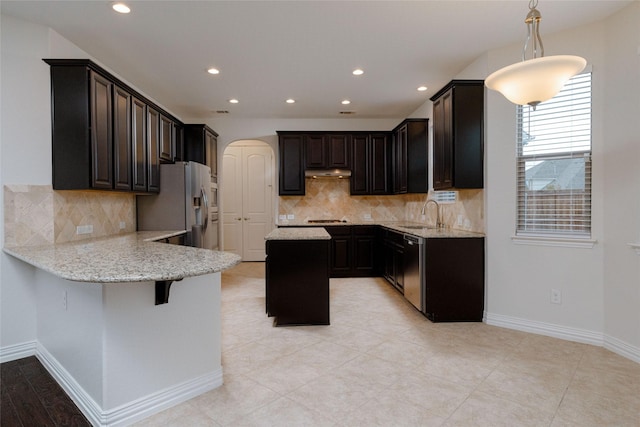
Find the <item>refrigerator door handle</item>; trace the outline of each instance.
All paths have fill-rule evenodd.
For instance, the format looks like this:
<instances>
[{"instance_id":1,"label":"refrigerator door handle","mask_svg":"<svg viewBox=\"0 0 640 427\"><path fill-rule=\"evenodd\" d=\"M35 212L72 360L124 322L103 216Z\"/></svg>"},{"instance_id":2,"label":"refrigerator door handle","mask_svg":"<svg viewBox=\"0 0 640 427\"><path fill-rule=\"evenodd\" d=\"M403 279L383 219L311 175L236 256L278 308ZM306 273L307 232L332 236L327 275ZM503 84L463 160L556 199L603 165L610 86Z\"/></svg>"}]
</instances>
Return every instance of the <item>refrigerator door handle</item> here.
<instances>
[{"instance_id":1,"label":"refrigerator door handle","mask_svg":"<svg viewBox=\"0 0 640 427\"><path fill-rule=\"evenodd\" d=\"M209 213L209 203L208 198L206 192L202 186L201 188L201 197L204 203L204 217L202 223L202 227L204 231L207 227L208 225Z\"/></svg>"}]
</instances>

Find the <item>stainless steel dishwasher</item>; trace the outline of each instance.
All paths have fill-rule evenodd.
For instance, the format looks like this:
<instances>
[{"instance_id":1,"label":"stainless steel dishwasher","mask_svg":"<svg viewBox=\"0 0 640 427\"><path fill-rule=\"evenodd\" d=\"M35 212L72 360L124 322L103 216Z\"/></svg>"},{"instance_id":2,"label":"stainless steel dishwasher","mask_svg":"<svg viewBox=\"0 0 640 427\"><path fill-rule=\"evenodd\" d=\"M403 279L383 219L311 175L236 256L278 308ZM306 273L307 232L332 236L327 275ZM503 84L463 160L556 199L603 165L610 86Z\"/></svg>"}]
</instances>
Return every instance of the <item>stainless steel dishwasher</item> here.
<instances>
[{"instance_id":1,"label":"stainless steel dishwasher","mask_svg":"<svg viewBox=\"0 0 640 427\"><path fill-rule=\"evenodd\" d=\"M423 302L424 300L423 296L424 260L424 238L406 234L404 236L404 296L410 302L420 311L424 312Z\"/></svg>"}]
</instances>

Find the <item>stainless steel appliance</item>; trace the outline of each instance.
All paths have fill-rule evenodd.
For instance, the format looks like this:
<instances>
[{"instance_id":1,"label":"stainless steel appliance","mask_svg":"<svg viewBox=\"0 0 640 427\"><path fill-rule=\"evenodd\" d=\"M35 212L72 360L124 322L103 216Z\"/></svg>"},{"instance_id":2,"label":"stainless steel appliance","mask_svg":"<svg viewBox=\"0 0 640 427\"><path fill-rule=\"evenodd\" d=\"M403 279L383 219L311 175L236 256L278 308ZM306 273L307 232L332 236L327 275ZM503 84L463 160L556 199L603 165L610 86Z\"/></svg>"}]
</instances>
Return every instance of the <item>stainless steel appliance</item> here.
<instances>
[{"instance_id":1,"label":"stainless steel appliance","mask_svg":"<svg viewBox=\"0 0 640 427\"><path fill-rule=\"evenodd\" d=\"M410 302L420 311L424 313L424 291L423 287L424 279L424 264L425 260L424 247L424 238L406 234L404 236L404 296Z\"/></svg>"},{"instance_id":2,"label":"stainless steel appliance","mask_svg":"<svg viewBox=\"0 0 640 427\"><path fill-rule=\"evenodd\" d=\"M160 230L186 230L185 245L210 249L217 249L217 216L215 224L210 222L211 180L210 167L194 162L178 162L174 164L160 164L160 176L161 190L158 195L151 195L137 196L137 227L139 231Z\"/></svg>"}]
</instances>

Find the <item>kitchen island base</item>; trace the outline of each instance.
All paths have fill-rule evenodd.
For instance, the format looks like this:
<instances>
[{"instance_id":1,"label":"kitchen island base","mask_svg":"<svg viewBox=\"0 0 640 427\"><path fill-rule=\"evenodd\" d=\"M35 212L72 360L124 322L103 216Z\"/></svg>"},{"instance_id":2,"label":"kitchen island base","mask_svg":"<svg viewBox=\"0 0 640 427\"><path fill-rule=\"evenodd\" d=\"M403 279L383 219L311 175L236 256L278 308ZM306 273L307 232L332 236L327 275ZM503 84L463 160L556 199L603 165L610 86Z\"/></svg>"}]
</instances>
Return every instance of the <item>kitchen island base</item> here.
<instances>
[{"instance_id":1,"label":"kitchen island base","mask_svg":"<svg viewBox=\"0 0 640 427\"><path fill-rule=\"evenodd\" d=\"M315 240L307 239L286 240L287 236L271 239L267 235L266 248L266 315L274 317L274 326L313 325L329 325L329 235L321 229L323 238ZM287 234L287 230L279 233Z\"/></svg>"}]
</instances>

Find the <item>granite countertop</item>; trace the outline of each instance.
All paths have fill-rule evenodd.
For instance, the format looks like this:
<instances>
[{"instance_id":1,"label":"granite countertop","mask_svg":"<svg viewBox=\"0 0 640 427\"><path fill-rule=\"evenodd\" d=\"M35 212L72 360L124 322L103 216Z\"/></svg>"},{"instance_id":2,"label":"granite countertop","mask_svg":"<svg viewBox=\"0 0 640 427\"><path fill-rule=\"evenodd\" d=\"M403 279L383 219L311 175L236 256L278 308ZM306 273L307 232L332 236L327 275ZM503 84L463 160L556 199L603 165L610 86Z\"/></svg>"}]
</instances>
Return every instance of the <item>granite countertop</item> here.
<instances>
[{"instance_id":1,"label":"granite countertop","mask_svg":"<svg viewBox=\"0 0 640 427\"><path fill-rule=\"evenodd\" d=\"M138 232L66 243L28 247L4 247L5 252L25 262L64 279L81 282L108 283L178 280L183 278L219 272L235 265L241 261L241 257L233 253L162 243L153 241L182 234L186 231L152 231Z\"/></svg>"},{"instance_id":2,"label":"granite countertop","mask_svg":"<svg viewBox=\"0 0 640 427\"><path fill-rule=\"evenodd\" d=\"M324 228L315 226L313 227L298 227L290 226L292 227L280 228L276 228L265 237L265 240L329 240L332 238Z\"/></svg>"},{"instance_id":3,"label":"granite countertop","mask_svg":"<svg viewBox=\"0 0 640 427\"><path fill-rule=\"evenodd\" d=\"M425 238L480 238L486 236L482 233L448 228L409 228L417 226L425 226L424 223L405 221L355 221L353 222L341 222L322 224L321 227L328 226L339 226L362 225L381 226L392 230ZM289 221L276 224L284 229L298 227L302 229L306 227L318 227L318 224L312 224L302 221Z\"/></svg>"}]
</instances>

